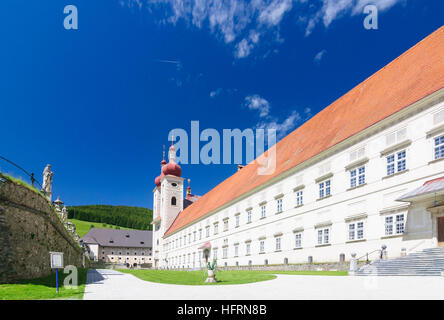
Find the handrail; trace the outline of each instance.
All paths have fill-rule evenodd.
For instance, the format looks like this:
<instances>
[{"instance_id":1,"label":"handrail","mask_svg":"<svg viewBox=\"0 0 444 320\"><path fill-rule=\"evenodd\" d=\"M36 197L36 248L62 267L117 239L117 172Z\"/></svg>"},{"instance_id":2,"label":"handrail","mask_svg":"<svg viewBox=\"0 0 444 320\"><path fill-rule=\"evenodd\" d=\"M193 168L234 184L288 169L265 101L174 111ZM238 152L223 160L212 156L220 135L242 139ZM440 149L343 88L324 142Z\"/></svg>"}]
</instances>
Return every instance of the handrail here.
<instances>
[{"instance_id":1,"label":"handrail","mask_svg":"<svg viewBox=\"0 0 444 320\"><path fill-rule=\"evenodd\" d=\"M6 158L2 156L0 156L0 160L1 159L7 162L16 167L25 173L30 178L32 186L34 187L34 183L37 183L40 187L42 190L43 188L42 186L36 178L35 180L34 173L30 173L23 168L17 164Z\"/></svg>"},{"instance_id":2,"label":"handrail","mask_svg":"<svg viewBox=\"0 0 444 320\"><path fill-rule=\"evenodd\" d=\"M380 252L380 254L382 250L380 249L376 249L378 250L375 250L371 252L369 252L358 258L355 260L359 261L361 258L366 257L366 263L368 264L370 262L369 259L369 255L370 255L376 252Z\"/></svg>"}]
</instances>

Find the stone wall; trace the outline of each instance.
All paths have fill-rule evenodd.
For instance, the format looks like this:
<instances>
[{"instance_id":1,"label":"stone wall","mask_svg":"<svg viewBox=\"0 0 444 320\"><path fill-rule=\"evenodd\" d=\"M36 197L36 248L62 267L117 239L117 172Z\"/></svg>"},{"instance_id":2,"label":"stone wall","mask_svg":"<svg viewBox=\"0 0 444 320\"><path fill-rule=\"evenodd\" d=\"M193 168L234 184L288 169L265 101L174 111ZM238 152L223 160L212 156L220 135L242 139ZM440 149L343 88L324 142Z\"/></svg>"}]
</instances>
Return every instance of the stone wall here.
<instances>
[{"instance_id":1,"label":"stone wall","mask_svg":"<svg viewBox=\"0 0 444 320\"><path fill-rule=\"evenodd\" d=\"M49 275L53 271L50 267L50 251L64 252L64 265L74 265L82 268L82 249L65 228L50 202L40 194L27 187L12 181L7 180L0 183L0 283L13 282L20 279L31 279ZM85 263L89 263L88 259L84 259Z\"/></svg>"}]
</instances>

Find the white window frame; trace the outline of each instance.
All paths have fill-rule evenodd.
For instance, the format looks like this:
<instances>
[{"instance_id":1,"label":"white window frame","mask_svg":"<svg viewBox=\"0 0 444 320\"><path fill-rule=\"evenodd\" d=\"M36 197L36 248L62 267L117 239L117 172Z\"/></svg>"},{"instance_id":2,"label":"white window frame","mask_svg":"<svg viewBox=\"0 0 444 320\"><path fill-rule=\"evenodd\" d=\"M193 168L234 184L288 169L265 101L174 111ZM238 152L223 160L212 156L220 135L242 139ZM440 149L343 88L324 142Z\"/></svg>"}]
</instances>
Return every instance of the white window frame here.
<instances>
[{"instance_id":1,"label":"white window frame","mask_svg":"<svg viewBox=\"0 0 444 320\"><path fill-rule=\"evenodd\" d=\"M236 223L236 227L239 227L240 225L240 214L238 214L238 216L237 214L235 218L236 222L234 223Z\"/></svg>"},{"instance_id":2,"label":"white window frame","mask_svg":"<svg viewBox=\"0 0 444 320\"><path fill-rule=\"evenodd\" d=\"M327 179L322 181L318 183L319 188L319 199L322 199L331 195L331 179Z\"/></svg>"},{"instance_id":3,"label":"white window frame","mask_svg":"<svg viewBox=\"0 0 444 320\"><path fill-rule=\"evenodd\" d=\"M296 232L295 235L295 248L302 248L302 232Z\"/></svg>"},{"instance_id":4,"label":"white window frame","mask_svg":"<svg viewBox=\"0 0 444 320\"><path fill-rule=\"evenodd\" d=\"M265 240L260 240L259 247L259 251L260 253L264 253L265 251Z\"/></svg>"},{"instance_id":5,"label":"white window frame","mask_svg":"<svg viewBox=\"0 0 444 320\"><path fill-rule=\"evenodd\" d=\"M404 149L392 153L388 155L385 157L386 161L386 175L389 176L393 175L397 173L405 171L407 168L407 154L406 149Z\"/></svg>"},{"instance_id":6,"label":"white window frame","mask_svg":"<svg viewBox=\"0 0 444 320\"><path fill-rule=\"evenodd\" d=\"M206 236L207 238L210 237L210 226L207 226L206 229Z\"/></svg>"},{"instance_id":7,"label":"white window frame","mask_svg":"<svg viewBox=\"0 0 444 320\"><path fill-rule=\"evenodd\" d=\"M229 230L229 222L227 218L225 221L224 219L224 231L223 229L224 232Z\"/></svg>"},{"instance_id":8,"label":"white window frame","mask_svg":"<svg viewBox=\"0 0 444 320\"><path fill-rule=\"evenodd\" d=\"M277 207L277 213L282 213L283 211L283 198L276 199L277 203L276 201Z\"/></svg>"},{"instance_id":9,"label":"white window frame","mask_svg":"<svg viewBox=\"0 0 444 320\"><path fill-rule=\"evenodd\" d=\"M281 237L276 237L275 240L275 249L276 251L280 251L281 249Z\"/></svg>"},{"instance_id":10,"label":"white window frame","mask_svg":"<svg viewBox=\"0 0 444 320\"><path fill-rule=\"evenodd\" d=\"M213 251L213 259L216 259L217 261L217 248L214 248Z\"/></svg>"},{"instance_id":11,"label":"white window frame","mask_svg":"<svg viewBox=\"0 0 444 320\"><path fill-rule=\"evenodd\" d=\"M350 221L347 226L347 235L348 241L362 240L365 239L365 221L363 220L357 220L355 221Z\"/></svg>"},{"instance_id":12,"label":"white window frame","mask_svg":"<svg viewBox=\"0 0 444 320\"><path fill-rule=\"evenodd\" d=\"M223 250L223 257L225 260L228 256L228 247L224 247Z\"/></svg>"},{"instance_id":13,"label":"white window frame","mask_svg":"<svg viewBox=\"0 0 444 320\"><path fill-rule=\"evenodd\" d=\"M252 221L252 210L248 210L247 213L247 223L251 223Z\"/></svg>"},{"instance_id":14,"label":"white window frame","mask_svg":"<svg viewBox=\"0 0 444 320\"><path fill-rule=\"evenodd\" d=\"M234 248L234 253L235 251L234 256L237 257L239 253L239 245L235 245Z\"/></svg>"},{"instance_id":15,"label":"white window frame","mask_svg":"<svg viewBox=\"0 0 444 320\"><path fill-rule=\"evenodd\" d=\"M303 205L303 190L300 190L296 192L296 206L299 206Z\"/></svg>"},{"instance_id":16,"label":"white window frame","mask_svg":"<svg viewBox=\"0 0 444 320\"><path fill-rule=\"evenodd\" d=\"M214 226L214 233L215 235L218 234L218 223L215 223Z\"/></svg>"},{"instance_id":17,"label":"white window frame","mask_svg":"<svg viewBox=\"0 0 444 320\"><path fill-rule=\"evenodd\" d=\"M400 235L404 234L406 231L406 214L405 212L403 213L397 213L389 215L384 216L384 232L385 236Z\"/></svg>"},{"instance_id":18,"label":"white window frame","mask_svg":"<svg viewBox=\"0 0 444 320\"><path fill-rule=\"evenodd\" d=\"M366 168L365 165L362 165L349 170L350 174L350 188L354 188L358 186L362 185L366 183L365 177L366 171L365 173Z\"/></svg>"},{"instance_id":19,"label":"white window frame","mask_svg":"<svg viewBox=\"0 0 444 320\"><path fill-rule=\"evenodd\" d=\"M251 254L251 243L246 243L246 254L249 255Z\"/></svg>"},{"instance_id":20,"label":"white window frame","mask_svg":"<svg viewBox=\"0 0 444 320\"><path fill-rule=\"evenodd\" d=\"M434 156L434 160L438 160L439 159L444 158L444 134L436 136L433 138L434 148L433 146Z\"/></svg>"},{"instance_id":21,"label":"white window frame","mask_svg":"<svg viewBox=\"0 0 444 320\"><path fill-rule=\"evenodd\" d=\"M265 204L261 206L261 218L265 218L266 216L266 204Z\"/></svg>"},{"instance_id":22,"label":"white window frame","mask_svg":"<svg viewBox=\"0 0 444 320\"><path fill-rule=\"evenodd\" d=\"M320 228L316 229L317 237L317 245L323 245L330 244L331 238L331 231L330 233L331 228L329 227L322 227L324 228Z\"/></svg>"}]
</instances>

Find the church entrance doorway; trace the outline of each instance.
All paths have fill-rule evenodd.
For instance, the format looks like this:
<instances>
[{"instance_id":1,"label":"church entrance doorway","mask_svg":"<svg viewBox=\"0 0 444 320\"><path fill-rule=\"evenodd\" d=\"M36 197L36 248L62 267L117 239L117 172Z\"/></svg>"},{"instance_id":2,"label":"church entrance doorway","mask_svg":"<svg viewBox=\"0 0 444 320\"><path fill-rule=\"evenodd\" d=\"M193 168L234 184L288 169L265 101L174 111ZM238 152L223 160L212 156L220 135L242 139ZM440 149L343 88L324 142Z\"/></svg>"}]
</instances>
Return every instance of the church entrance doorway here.
<instances>
[{"instance_id":1,"label":"church entrance doorway","mask_svg":"<svg viewBox=\"0 0 444 320\"><path fill-rule=\"evenodd\" d=\"M444 247L444 217L439 217L437 218L438 230L438 246L443 247Z\"/></svg>"}]
</instances>

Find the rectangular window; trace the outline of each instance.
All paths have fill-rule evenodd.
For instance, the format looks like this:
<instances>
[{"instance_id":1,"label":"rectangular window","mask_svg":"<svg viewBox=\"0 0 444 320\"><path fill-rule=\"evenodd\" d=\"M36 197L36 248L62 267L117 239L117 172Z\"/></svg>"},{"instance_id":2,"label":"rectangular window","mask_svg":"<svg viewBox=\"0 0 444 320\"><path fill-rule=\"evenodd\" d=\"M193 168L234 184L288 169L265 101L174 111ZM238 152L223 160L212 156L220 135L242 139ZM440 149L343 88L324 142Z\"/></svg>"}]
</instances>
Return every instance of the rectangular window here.
<instances>
[{"instance_id":1,"label":"rectangular window","mask_svg":"<svg viewBox=\"0 0 444 320\"><path fill-rule=\"evenodd\" d=\"M218 223L214 224L214 234L217 234L218 232Z\"/></svg>"},{"instance_id":2,"label":"rectangular window","mask_svg":"<svg viewBox=\"0 0 444 320\"><path fill-rule=\"evenodd\" d=\"M206 228L206 237L209 237L210 235L210 228L208 225Z\"/></svg>"},{"instance_id":3,"label":"rectangular window","mask_svg":"<svg viewBox=\"0 0 444 320\"><path fill-rule=\"evenodd\" d=\"M193 233L194 236L193 241L196 241L196 234L197 234L195 230Z\"/></svg>"},{"instance_id":4,"label":"rectangular window","mask_svg":"<svg viewBox=\"0 0 444 320\"><path fill-rule=\"evenodd\" d=\"M360 185L365 184L365 166L364 166L350 170L350 188L353 188Z\"/></svg>"},{"instance_id":5,"label":"rectangular window","mask_svg":"<svg viewBox=\"0 0 444 320\"><path fill-rule=\"evenodd\" d=\"M261 218L265 218L266 216L266 205L262 205L261 208Z\"/></svg>"},{"instance_id":6,"label":"rectangular window","mask_svg":"<svg viewBox=\"0 0 444 320\"><path fill-rule=\"evenodd\" d=\"M405 214L395 214L397 215L387 216L385 218L385 235L389 236L390 235L403 234L405 231Z\"/></svg>"},{"instance_id":7,"label":"rectangular window","mask_svg":"<svg viewBox=\"0 0 444 320\"><path fill-rule=\"evenodd\" d=\"M435 138L434 141L434 159L439 159L444 157L444 135L442 135L440 136Z\"/></svg>"},{"instance_id":8,"label":"rectangular window","mask_svg":"<svg viewBox=\"0 0 444 320\"><path fill-rule=\"evenodd\" d=\"M331 182L330 180L326 180L320 183L319 184L319 198L321 199L330 195L331 193Z\"/></svg>"},{"instance_id":9,"label":"rectangular window","mask_svg":"<svg viewBox=\"0 0 444 320\"><path fill-rule=\"evenodd\" d=\"M238 253L239 249L238 251L239 248L237 244L234 248L234 252L235 252L234 256L237 257L238 255Z\"/></svg>"},{"instance_id":10,"label":"rectangular window","mask_svg":"<svg viewBox=\"0 0 444 320\"><path fill-rule=\"evenodd\" d=\"M264 246L265 242L266 241L262 240L260 242L260 253L263 253L265 249Z\"/></svg>"},{"instance_id":11,"label":"rectangular window","mask_svg":"<svg viewBox=\"0 0 444 320\"><path fill-rule=\"evenodd\" d=\"M229 224L228 223L228 219L224 221L224 231L228 231Z\"/></svg>"},{"instance_id":12,"label":"rectangular window","mask_svg":"<svg viewBox=\"0 0 444 320\"><path fill-rule=\"evenodd\" d=\"M302 233L296 233L295 236L295 247L297 248L301 248L302 246Z\"/></svg>"},{"instance_id":13,"label":"rectangular window","mask_svg":"<svg viewBox=\"0 0 444 320\"><path fill-rule=\"evenodd\" d=\"M239 227L240 223L240 215L237 215L235 219L236 221L236 227Z\"/></svg>"},{"instance_id":14,"label":"rectangular window","mask_svg":"<svg viewBox=\"0 0 444 320\"><path fill-rule=\"evenodd\" d=\"M223 258L226 259L228 255L228 247L224 247L223 250Z\"/></svg>"},{"instance_id":15,"label":"rectangular window","mask_svg":"<svg viewBox=\"0 0 444 320\"><path fill-rule=\"evenodd\" d=\"M215 249L217 248L213 249L213 259L217 259L217 249Z\"/></svg>"},{"instance_id":16,"label":"rectangular window","mask_svg":"<svg viewBox=\"0 0 444 320\"><path fill-rule=\"evenodd\" d=\"M251 245L252 244L248 243L246 245L246 253L248 256L251 252Z\"/></svg>"},{"instance_id":17,"label":"rectangular window","mask_svg":"<svg viewBox=\"0 0 444 320\"><path fill-rule=\"evenodd\" d=\"M406 170L406 150L403 150L396 153L391 154L386 157L387 165L387 175L392 175L398 172L402 172L402 171Z\"/></svg>"},{"instance_id":18,"label":"rectangular window","mask_svg":"<svg viewBox=\"0 0 444 320\"><path fill-rule=\"evenodd\" d=\"M202 238L202 229L200 229L199 232L199 240L203 239Z\"/></svg>"},{"instance_id":19,"label":"rectangular window","mask_svg":"<svg viewBox=\"0 0 444 320\"><path fill-rule=\"evenodd\" d=\"M276 249L274 250L278 251L281 250L281 237L276 237Z\"/></svg>"},{"instance_id":20,"label":"rectangular window","mask_svg":"<svg viewBox=\"0 0 444 320\"><path fill-rule=\"evenodd\" d=\"M297 192L296 195L296 204L297 206L301 206L303 203L303 191L301 190Z\"/></svg>"},{"instance_id":21,"label":"rectangular window","mask_svg":"<svg viewBox=\"0 0 444 320\"><path fill-rule=\"evenodd\" d=\"M318 245L329 244L329 230L330 232L329 228L325 228L323 229L318 229Z\"/></svg>"},{"instance_id":22,"label":"rectangular window","mask_svg":"<svg viewBox=\"0 0 444 320\"><path fill-rule=\"evenodd\" d=\"M281 213L283 211L282 206L282 198L278 199L277 200L277 213Z\"/></svg>"},{"instance_id":23,"label":"rectangular window","mask_svg":"<svg viewBox=\"0 0 444 320\"><path fill-rule=\"evenodd\" d=\"M252 220L252 210L248 210L247 213L247 223L250 223Z\"/></svg>"},{"instance_id":24,"label":"rectangular window","mask_svg":"<svg viewBox=\"0 0 444 320\"><path fill-rule=\"evenodd\" d=\"M349 223L348 234L348 239L349 241L358 240L364 239L364 222L362 221L356 221L358 222L353 222Z\"/></svg>"},{"instance_id":25,"label":"rectangular window","mask_svg":"<svg viewBox=\"0 0 444 320\"><path fill-rule=\"evenodd\" d=\"M396 233L399 234L403 234L405 230L404 214L398 214L400 215L396 215Z\"/></svg>"}]
</instances>

